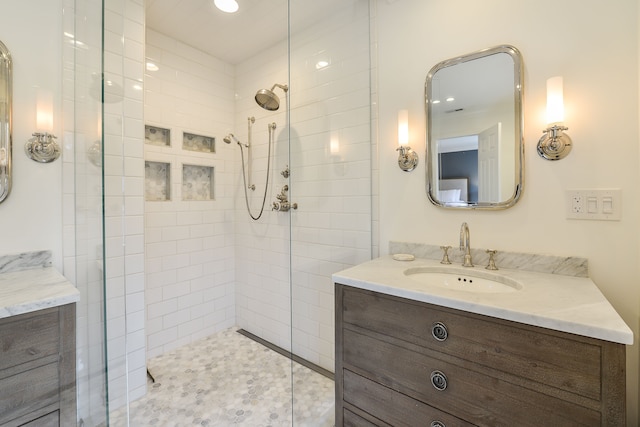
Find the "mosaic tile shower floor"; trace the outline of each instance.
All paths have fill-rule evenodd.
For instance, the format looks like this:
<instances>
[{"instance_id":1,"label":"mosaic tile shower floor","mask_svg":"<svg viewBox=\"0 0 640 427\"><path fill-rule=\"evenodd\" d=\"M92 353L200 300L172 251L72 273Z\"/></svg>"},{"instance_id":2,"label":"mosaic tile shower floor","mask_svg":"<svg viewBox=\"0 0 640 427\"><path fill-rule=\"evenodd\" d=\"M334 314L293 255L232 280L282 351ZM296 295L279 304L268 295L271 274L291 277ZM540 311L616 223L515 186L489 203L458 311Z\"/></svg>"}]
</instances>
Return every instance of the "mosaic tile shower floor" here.
<instances>
[{"instance_id":1,"label":"mosaic tile shower floor","mask_svg":"<svg viewBox=\"0 0 640 427\"><path fill-rule=\"evenodd\" d=\"M279 427L283 426L332 427L334 419L334 382L327 378L301 365L292 362L287 358L238 333L232 328L148 361L148 369L155 378L155 383L149 382L147 395L130 404L130 426L168 426L175 427L198 426L210 427L217 426ZM110 415L110 426L126 426L126 414L121 410Z\"/></svg>"}]
</instances>

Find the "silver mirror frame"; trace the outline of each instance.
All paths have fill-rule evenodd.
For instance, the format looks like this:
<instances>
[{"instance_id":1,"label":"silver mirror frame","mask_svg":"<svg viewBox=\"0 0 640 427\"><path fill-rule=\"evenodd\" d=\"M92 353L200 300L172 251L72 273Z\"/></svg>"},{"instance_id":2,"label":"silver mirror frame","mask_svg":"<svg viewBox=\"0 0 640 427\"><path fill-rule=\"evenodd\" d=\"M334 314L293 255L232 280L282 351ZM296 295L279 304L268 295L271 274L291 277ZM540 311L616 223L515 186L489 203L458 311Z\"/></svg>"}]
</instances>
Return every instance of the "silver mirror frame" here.
<instances>
[{"instance_id":1,"label":"silver mirror frame","mask_svg":"<svg viewBox=\"0 0 640 427\"><path fill-rule=\"evenodd\" d=\"M522 195L524 184L524 127L523 108L524 88L523 63L522 56L518 49L510 45L501 45L488 48L469 54L449 59L436 64L428 73L425 84L425 109L427 125L426 144L426 190L428 198L434 205L449 209L468 209L497 210L509 208L515 204ZM441 202L433 195L434 187L432 180L434 172L431 144L432 134L431 105L432 79L436 72L442 69L495 54L506 53L513 59L514 67L514 107L515 139L514 144L518 144L515 155L515 174L514 193L508 200L497 202L481 202L452 206Z\"/></svg>"},{"instance_id":2,"label":"silver mirror frame","mask_svg":"<svg viewBox=\"0 0 640 427\"><path fill-rule=\"evenodd\" d=\"M0 202L4 201L8 196L11 190L12 182L12 60L8 48L0 41L0 77L0 85L4 85L0 89L0 95L4 93L6 95L5 99L0 99Z\"/></svg>"}]
</instances>

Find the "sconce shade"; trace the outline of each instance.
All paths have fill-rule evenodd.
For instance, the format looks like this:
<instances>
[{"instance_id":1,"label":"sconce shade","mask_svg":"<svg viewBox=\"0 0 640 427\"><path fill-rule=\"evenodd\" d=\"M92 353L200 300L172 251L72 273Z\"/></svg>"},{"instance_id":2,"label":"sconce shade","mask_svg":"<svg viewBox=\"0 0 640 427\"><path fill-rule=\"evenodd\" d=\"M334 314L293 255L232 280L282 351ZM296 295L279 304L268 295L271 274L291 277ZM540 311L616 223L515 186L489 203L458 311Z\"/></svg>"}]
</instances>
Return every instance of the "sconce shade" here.
<instances>
[{"instance_id":1,"label":"sconce shade","mask_svg":"<svg viewBox=\"0 0 640 427\"><path fill-rule=\"evenodd\" d=\"M398 110L398 146L404 146L408 145L409 141L408 118L408 110Z\"/></svg>"},{"instance_id":2,"label":"sconce shade","mask_svg":"<svg viewBox=\"0 0 640 427\"><path fill-rule=\"evenodd\" d=\"M558 123L564 122L563 86L563 76L558 76L547 79L547 124Z\"/></svg>"},{"instance_id":3,"label":"sconce shade","mask_svg":"<svg viewBox=\"0 0 640 427\"><path fill-rule=\"evenodd\" d=\"M53 133L53 97L51 92L43 90L38 90L37 96L36 115L36 131L43 133Z\"/></svg>"}]
</instances>

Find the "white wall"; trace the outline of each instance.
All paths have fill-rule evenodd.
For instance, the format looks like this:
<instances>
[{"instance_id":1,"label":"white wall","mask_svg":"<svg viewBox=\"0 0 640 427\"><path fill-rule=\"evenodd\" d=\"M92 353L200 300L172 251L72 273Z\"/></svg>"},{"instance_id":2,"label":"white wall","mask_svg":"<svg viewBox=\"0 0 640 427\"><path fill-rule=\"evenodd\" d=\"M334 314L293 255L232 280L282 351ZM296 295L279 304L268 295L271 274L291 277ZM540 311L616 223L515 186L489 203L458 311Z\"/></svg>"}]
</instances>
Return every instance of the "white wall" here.
<instances>
[{"instance_id":1,"label":"white wall","mask_svg":"<svg viewBox=\"0 0 640 427\"><path fill-rule=\"evenodd\" d=\"M638 16L636 0L619 1L612 4L594 0L520 1L516 10L508 0L485 1L453 0L446 2L411 0L391 2L379 0L378 5L379 47L380 192L381 252L387 252L389 240L455 245L461 222L469 222L473 246L508 251L582 256L589 259L590 275L637 336L639 332L638 241L639 154L638 149ZM396 168L395 126L398 109L410 109L411 146L422 154L425 149L425 121L423 105L423 91L426 74L432 66L444 59L504 43L516 46L523 53L525 68L525 184L523 197L514 208L495 212L441 210L430 204L425 193L423 154L418 171L408 174ZM538 157L535 146L545 125L546 79L556 75L564 76L566 123L575 146L569 157L557 162L545 161ZM618 222L572 221L565 219L564 190L573 188L622 188L622 220ZM627 350L627 402L629 427L638 423L638 344Z\"/></svg>"},{"instance_id":2,"label":"white wall","mask_svg":"<svg viewBox=\"0 0 640 427\"><path fill-rule=\"evenodd\" d=\"M5 3L5 12L0 15L0 39L10 51L13 61L13 184L10 195L0 205L0 217L2 221L2 237L0 241L0 253L9 254L39 250L52 250L54 267L62 271L62 163L60 159L52 163L43 164L29 160L24 151L24 145L36 129L36 98L38 89L50 93L53 99L54 128L53 132L58 138L58 143L64 143L61 109L62 95L61 91L62 83L62 19L54 19L62 15L62 2L58 0L53 1L40 0L31 2L13 1Z\"/></svg>"},{"instance_id":3,"label":"white wall","mask_svg":"<svg viewBox=\"0 0 640 427\"><path fill-rule=\"evenodd\" d=\"M234 163L237 147L224 144L223 138L233 127L235 98L234 93L234 67L155 31L147 29L146 48L146 60L158 65L159 71L145 71L145 123L171 130L171 147L145 144L145 160L171 164L171 180L170 201L145 201L146 286L147 326L147 357L151 358L234 325L235 317L233 230L233 197ZM182 191L182 164L213 167L213 200L184 201ZM215 137L215 153L187 151L182 148L183 132Z\"/></svg>"}]
</instances>

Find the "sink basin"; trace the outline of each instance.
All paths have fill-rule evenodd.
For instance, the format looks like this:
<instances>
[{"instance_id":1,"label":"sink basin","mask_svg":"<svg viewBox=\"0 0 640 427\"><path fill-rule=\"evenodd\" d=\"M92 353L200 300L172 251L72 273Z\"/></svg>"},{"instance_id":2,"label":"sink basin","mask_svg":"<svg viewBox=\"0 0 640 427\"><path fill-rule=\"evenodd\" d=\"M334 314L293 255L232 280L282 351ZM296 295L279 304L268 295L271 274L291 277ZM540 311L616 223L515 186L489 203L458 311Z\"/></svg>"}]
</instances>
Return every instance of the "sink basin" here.
<instances>
[{"instance_id":1,"label":"sink basin","mask_svg":"<svg viewBox=\"0 0 640 427\"><path fill-rule=\"evenodd\" d=\"M464 268L442 267L427 267L409 268L403 272L410 279L424 285L438 287L451 290L473 293L502 293L515 292L523 288L522 283L510 278L502 276L498 274Z\"/></svg>"}]
</instances>

